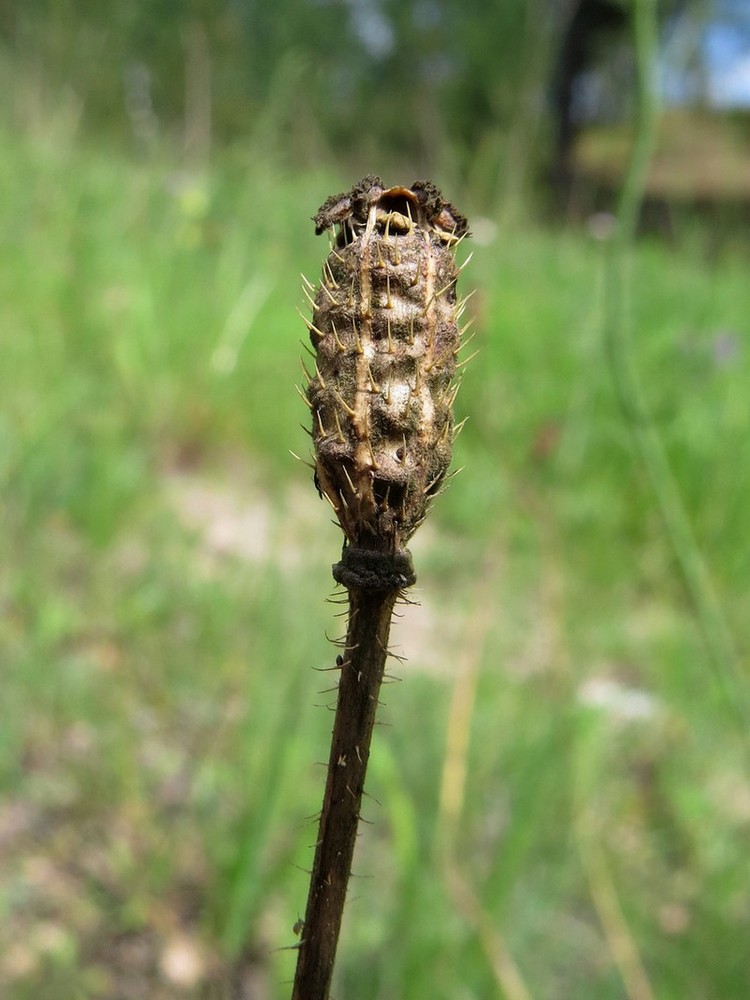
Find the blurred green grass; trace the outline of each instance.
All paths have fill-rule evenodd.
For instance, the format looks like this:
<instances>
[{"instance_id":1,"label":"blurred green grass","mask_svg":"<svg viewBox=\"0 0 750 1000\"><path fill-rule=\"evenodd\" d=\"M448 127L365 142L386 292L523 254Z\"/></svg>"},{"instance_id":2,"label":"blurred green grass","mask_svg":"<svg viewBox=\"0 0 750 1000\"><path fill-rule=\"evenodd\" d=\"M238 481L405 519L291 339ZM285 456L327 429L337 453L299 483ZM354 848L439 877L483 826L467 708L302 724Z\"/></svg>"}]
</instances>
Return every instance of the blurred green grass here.
<instances>
[{"instance_id":1,"label":"blurred green grass","mask_svg":"<svg viewBox=\"0 0 750 1000\"><path fill-rule=\"evenodd\" d=\"M340 539L303 468L288 453L304 452L306 412L293 389L304 330L298 272L315 275L326 250L308 219L327 195L352 181L320 174L290 175L252 150L227 152L210 170L190 172L166 157L137 162L80 144L62 127L51 136L4 133L0 158L4 266L0 272L0 468L3 508L0 639L5 723L0 736L2 994L13 998L286 996L293 967L293 924L303 910L312 843L327 750L331 675L308 668L332 666L335 651L324 638L344 630L325 599ZM457 447L458 475L415 544L422 610L406 607L398 635L410 658L387 690L371 762L369 825L363 830L335 988L338 997L460 1000L501 995L503 957L512 956L530 997L737 998L748 984L750 789L741 740L723 704L653 499L614 397L601 339L603 241L588 232L529 227L500 231L474 207L479 244L467 275L481 354L467 368L457 407L469 420ZM642 239L633 259L633 324L643 385L746 668L748 644L748 470L750 289L740 255L705 256L697 233L675 246ZM465 786L450 770L468 741ZM463 722L449 708L464 697Z\"/></svg>"}]
</instances>

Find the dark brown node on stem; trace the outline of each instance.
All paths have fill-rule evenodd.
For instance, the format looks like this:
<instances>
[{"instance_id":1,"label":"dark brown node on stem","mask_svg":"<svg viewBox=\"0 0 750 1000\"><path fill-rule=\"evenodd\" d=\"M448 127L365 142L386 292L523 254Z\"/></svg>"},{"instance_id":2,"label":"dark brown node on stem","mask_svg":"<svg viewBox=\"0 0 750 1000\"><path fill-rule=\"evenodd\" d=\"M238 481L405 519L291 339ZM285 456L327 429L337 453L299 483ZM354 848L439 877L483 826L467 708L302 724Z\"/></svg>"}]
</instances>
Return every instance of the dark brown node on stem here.
<instances>
[{"instance_id":1,"label":"dark brown node on stem","mask_svg":"<svg viewBox=\"0 0 750 1000\"><path fill-rule=\"evenodd\" d=\"M350 589L355 588L372 591L399 591L414 584L416 580L411 555L406 549L395 553L387 553L345 546L339 563L333 565L332 570L335 581Z\"/></svg>"}]
</instances>

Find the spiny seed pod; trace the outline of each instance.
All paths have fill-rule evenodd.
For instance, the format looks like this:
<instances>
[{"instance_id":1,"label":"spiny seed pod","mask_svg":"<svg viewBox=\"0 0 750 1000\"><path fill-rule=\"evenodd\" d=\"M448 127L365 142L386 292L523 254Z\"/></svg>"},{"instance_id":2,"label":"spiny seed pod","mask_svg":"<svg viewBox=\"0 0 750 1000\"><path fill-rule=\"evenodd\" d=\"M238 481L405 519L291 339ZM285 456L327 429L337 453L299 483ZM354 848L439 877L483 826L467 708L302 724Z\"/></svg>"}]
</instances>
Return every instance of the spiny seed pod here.
<instances>
[{"instance_id":1,"label":"spiny seed pod","mask_svg":"<svg viewBox=\"0 0 750 1000\"><path fill-rule=\"evenodd\" d=\"M454 436L452 405L458 388L454 380L460 343L459 319L464 306L455 299L458 270L452 252L468 231L466 219L444 200L433 183L418 180L410 187L385 187L377 176L367 176L346 193L329 198L314 218L317 233L334 228L335 238L317 291L307 282L307 294L314 313L308 326L316 358L315 373L309 376L306 397L312 411L316 485L331 503L351 548L387 553L399 552L420 524L449 467Z\"/></svg>"}]
</instances>

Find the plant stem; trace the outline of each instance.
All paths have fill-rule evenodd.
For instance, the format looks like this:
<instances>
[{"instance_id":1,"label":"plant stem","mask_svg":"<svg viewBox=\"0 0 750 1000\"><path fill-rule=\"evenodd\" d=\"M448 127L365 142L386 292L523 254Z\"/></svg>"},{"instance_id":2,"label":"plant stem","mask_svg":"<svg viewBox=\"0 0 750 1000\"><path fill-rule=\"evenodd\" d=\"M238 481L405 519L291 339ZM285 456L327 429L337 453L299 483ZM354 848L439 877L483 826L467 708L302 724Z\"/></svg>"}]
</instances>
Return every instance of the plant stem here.
<instances>
[{"instance_id":1,"label":"plant stem","mask_svg":"<svg viewBox=\"0 0 750 1000\"><path fill-rule=\"evenodd\" d=\"M467 222L430 181L416 181L411 188L386 188L380 178L369 174L346 192L328 197L314 218L317 233L336 231L318 288L305 279L305 293L314 311L308 327L316 362L302 395L313 416L314 484L335 512L345 536L341 561L332 567L334 577L349 593L349 622L343 656L336 659L341 670L327 778L292 1000L328 1000L356 838L371 740L388 647L391 618L396 599L415 579L411 556L404 545L422 522L448 471L455 432L452 411L461 334L459 320L466 302L457 299L456 283L460 273L452 253L468 233Z\"/></svg>"},{"instance_id":2,"label":"plant stem","mask_svg":"<svg viewBox=\"0 0 750 1000\"><path fill-rule=\"evenodd\" d=\"M327 778L302 936L299 948L292 1000L324 1000L328 997L354 850L371 739L386 660L392 611L400 590L370 590L351 587L349 591L349 622L341 669Z\"/></svg>"}]
</instances>

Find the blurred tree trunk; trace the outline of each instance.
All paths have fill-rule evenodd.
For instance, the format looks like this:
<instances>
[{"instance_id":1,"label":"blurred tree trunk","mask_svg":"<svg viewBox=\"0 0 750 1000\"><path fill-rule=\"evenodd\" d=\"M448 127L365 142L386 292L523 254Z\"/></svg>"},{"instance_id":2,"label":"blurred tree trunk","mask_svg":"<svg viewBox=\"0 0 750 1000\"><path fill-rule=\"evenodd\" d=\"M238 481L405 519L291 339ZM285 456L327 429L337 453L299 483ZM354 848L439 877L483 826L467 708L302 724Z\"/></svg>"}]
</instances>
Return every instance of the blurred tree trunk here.
<instances>
[{"instance_id":1,"label":"blurred tree trunk","mask_svg":"<svg viewBox=\"0 0 750 1000\"><path fill-rule=\"evenodd\" d=\"M572 153L580 125L576 112L576 85L580 83L581 75L592 68L596 57L607 44L627 31L628 12L619 0L573 0L573 5L563 31L552 82L550 103L553 124L550 155L550 176L554 184L566 190L573 174Z\"/></svg>"}]
</instances>

